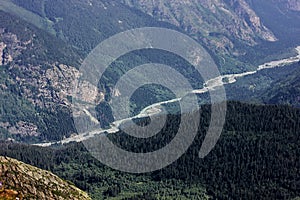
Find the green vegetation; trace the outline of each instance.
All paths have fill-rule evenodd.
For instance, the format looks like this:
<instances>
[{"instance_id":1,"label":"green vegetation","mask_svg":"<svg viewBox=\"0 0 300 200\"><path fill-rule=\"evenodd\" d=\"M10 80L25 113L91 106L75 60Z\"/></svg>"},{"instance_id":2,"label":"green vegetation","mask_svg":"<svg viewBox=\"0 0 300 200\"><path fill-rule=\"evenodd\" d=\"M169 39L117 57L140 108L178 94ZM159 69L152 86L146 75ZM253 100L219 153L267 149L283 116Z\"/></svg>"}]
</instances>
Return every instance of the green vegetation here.
<instances>
[{"instance_id":1,"label":"green vegetation","mask_svg":"<svg viewBox=\"0 0 300 200\"><path fill-rule=\"evenodd\" d=\"M300 63L298 62L287 66L270 69L266 69L258 72L258 73L238 79L236 83L228 85L225 85L227 97L227 99L231 99L243 101L248 102L256 102L270 104L286 104L295 106L299 108L299 75L300 71L299 69Z\"/></svg>"},{"instance_id":2,"label":"green vegetation","mask_svg":"<svg viewBox=\"0 0 300 200\"><path fill-rule=\"evenodd\" d=\"M1 143L0 154L16 158L33 165L50 170L66 180L70 180L78 187L87 191L97 200L105 197L113 199L142 199L150 193L153 200L163 196L167 199L181 198L193 199L198 196L205 197L209 196L220 199L233 199L237 198L250 199L291 199L300 195L298 182L300 165L298 160L299 154L299 135L297 131L300 127L300 110L287 106L275 106L252 105L229 102L226 122L223 133L216 146L208 156L201 160L198 156L198 152L202 143L209 122L210 106L203 106L199 132L193 144L181 158L166 168L155 172L142 175L135 175L116 171L104 166L90 155L82 144L70 144L64 147L48 148L43 148L10 143ZM137 152L151 151L162 146L172 138L177 129L179 116L169 115L166 127L163 132L159 133L159 137L142 140L127 137L122 133L111 135L111 139L122 148Z\"/></svg>"},{"instance_id":3,"label":"green vegetation","mask_svg":"<svg viewBox=\"0 0 300 200\"><path fill-rule=\"evenodd\" d=\"M51 63L62 63L77 67L79 66L80 58L85 55L101 41L115 33L128 29L146 26L157 26L172 27L169 25L161 22L157 22L150 17L120 4L113 6L107 1L108 10L104 9L103 5L95 5L104 12L100 12L84 3L78 12L76 4L81 2L75 1L74 5L61 1L56 2L50 1L14 1L14 3L31 11L40 18L55 20L52 24L60 38L60 40L15 16L18 13L10 13L0 12L1 18L1 25L10 33L16 34L21 41L33 40L34 47L28 47L14 60L14 64L26 66L24 71L19 67L11 68L7 65L8 70L5 72L12 81L18 77L29 79L29 77L38 79L42 74L43 70L51 68ZM99 82L99 87L105 92L107 101L110 100L111 89L118 79L127 71L138 65L155 62L170 65L184 75L192 84L196 89L202 86L201 77L195 71L191 65L177 56L167 52L149 49L129 53L123 56L113 63L107 71L104 77L104 80ZM74 130L72 125L68 125L70 120L69 111L64 108L55 106L55 112L49 111L45 109L36 108L28 102L31 107L31 111L27 115L28 119L32 121L36 121L36 116L29 116L41 112L45 113L39 116L46 118L42 125L38 125L46 140L69 136ZM136 113L146 106L156 102L169 99L173 96L168 90L159 87L151 86L141 88L132 99L132 113ZM112 117L107 117L109 113L104 105L102 109L100 104L98 107L100 119L104 122L104 126L108 125L107 123L112 121ZM23 93L16 83L13 87L18 88L9 95L26 100L26 96L22 97ZM29 66L39 66L37 77L33 77ZM37 96L39 95L36 87L28 86L30 91ZM64 121L62 117L66 117L67 121L64 126L66 127L57 126L57 122ZM65 44L62 40L66 41L80 50L76 50ZM73 12L62 12L63 7L68 7ZM17 100L10 99L10 105L20 105L12 102ZM116 21L127 18L121 25ZM73 24L75 18L80 23L78 26ZM83 14L90 9L92 9L90 15ZM134 98L143 96L148 98ZM49 137L48 132L53 132ZM135 23L130 19L136 19ZM48 90L54 90L50 86ZM28 141L28 139L22 139L22 141ZM50 125L52 119L54 124ZM117 15L110 15L115 12ZM13 124L16 122L9 120ZM46 128L46 124L51 126ZM11 112L6 114L10 116ZM22 105L18 108L22 109Z\"/></svg>"},{"instance_id":4,"label":"green vegetation","mask_svg":"<svg viewBox=\"0 0 300 200\"><path fill-rule=\"evenodd\" d=\"M283 76L279 78L280 79L276 81L271 84L270 90L263 94L263 100L266 102L273 104L285 104L292 105L298 107L300 107L300 82L299 80L300 78L298 74L300 73L299 66L300 68L300 62L299 62L291 66L293 66L297 69L291 71L287 76Z\"/></svg>"},{"instance_id":5,"label":"green vegetation","mask_svg":"<svg viewBox=\"0 0 300 200\"><path fill-rule=\"evenodd\" d=\"M19 121L23 121L31 123L36 124L41 135L37 137L24 136L20 135L10 135L7 130L8 129L1 128L0 131L2 139L7 139L5 138L11 137L19 141L26 142L34 142L48 140L59 140L66 136L70 136L70 134L76 132L71 119L71 112L62 107L57 106L55 112L53 112L33 106L33 104L26 99L18 95L18 93L15 93L16 86L9 85L10 89L4 91L0 89L0 122L8 122L11 126L15 126Z\"/></svg>"},{"instance_id":6,"label":"green vegetation","mask_svg":"<svg viewBox=\"0 0 300 200\"><path fill-rule=\"evenodd\" d=\"M81 58L100 42L113 34L128 29L145 26L153 26L174 27L168 24L155 21L150 17L135 10L118 3L113 6L111 1L104 1L92 7L85 3L75 0L73 4L63 1L45 1L11 0L20 7L18 13L0 12L0 24L9 32L16 34L21 41L27 41L33 38L34 47L25 49L14 61L16 65L40 65L42 70L49 68L51 63L57 62L72 65L78 67ZM46 139L62 138L64 136L69 136L74 130L71 124L70 111L60 107L54 112L34 107L23 95L17 84L9 83L6 79L13 81L15 77L30 77L30 71L23 71L18 68L12 68L8 66L2 68L1 79L9 89L1 93L3 104L1 113L5 113L5 117L0 117L14 125L19 120L27 119L32 122L39 121L40 130ZM126 54L113 63L107 71L104 80L100 81L99 86L106 94L106 101L110 100L111 89L118 79L127 71L138 65L155 62L172 66L189 80L194 88L202 88L202 81L200 77L187 62L168 52L147 49ZM274 81L267 77L252 78L251 83L259 82L259 84L242 87L228 86L228 93L231 99L247 100L252 99L262 102L297 104L298 100L297 91L285 91L291 81L296 86L297 80L295 75L287 77L287 80L281 79L277 82L268 94L273 98L261 97L265 90ZM132 113L136 114L143 108L152 103L169 99L174 96L167 89L151 85L139 89L132 98ZM267 44L256 46L259 51L236 42L237 47L249 52L243 61L245 65L238 61L226 62L221 66L222 70L226 68L227 72L244 70L249 60L259 63L259 58L269 54L277 54L281 43ZM48 20L60 39L48 34L33 22L36 27L13 15L20 13L22 17L23 8L32 11L36 18ZM106 125L113 120L106 106L99 105L99 117ZM68 119L63 128L59 124L61 117ZM75 50L64 43L63 39L80 50ZM259 89L259 98L253 97L253 92L257 92ZM1 7L10 5L11 1L6 1ZM212 33L209 37L219 37L217 33ZM37 91L34 87L29 89L36 95ZM63 12L63 8L67 8L71 11ZM247 82L246 78L237 83ZM3 133L7 136L7 132L2 128ZM277 94L277 88L283 91ZM212 55L217 60L222 58ZM121 19L123 24L116 23ZM51 127L46 127L46 124L50 125L53 120ZM290 95L293 100L287 100ZM78 51L85 53L79 55ZM74 25L74 21L80 23ZM36 113L42 113L39 117ZM78 11L77 5L81 6Z\"/></svg>"},{"instance_id":7,"label":"green vegetation","mask_svg":"<svg viewBox=\"0 0 300 200\"><path fill-rule=\"evenodd\" d=\"M132 9L131 9L117 1L113 1L105 0L92 2L92 7L88 2L84 2L80 0L63 1L59 0L50 1L44 0L35 1L21 0L11 0L17 5L26 9L47 20L49 20L56 33L56 35L87 54L91 50L103 40L119 32L134 28L149 26L171 26L162 22L158 22L147 15Z\"/></svg>"},{"instance_id":8,"label":"green vegetation","mask_svg":"<svg viewBox=\"0 0 300 200\"><path fill-rule=\"evenodd\" d=\"M73 0L69 2L58 0L53 1L41 0L37 1L21 0L10 0L15 4L32 12L38 17L43 19L51 24L51 27L55 30L56 36L67 42L86 54L102 41L107 38L117 33L134 28L150 26L165 27L175 29L179 29L167 23L159 22L147 15L135 9L128 7L117 1L112 1L104 0L93 2L92 7L89 3L78 0ZM218 52L205 45L203 41L211 39L217 39L223 34L215 30L206 35L193 35L210 53L219 67L222 73L229 73L246 71L252 69L259 64L289 52L288 55L292 53L290 48L299 43L299 30L297 22L299 18L296 13L289 11L282 13L270 2L258 2L247 0L250 4L261 17L264 24L273 31L280 40L277 42L266 42L257 39L258 45L253 46L249 46L230 35L225 35L233 42L236 52L246 52L239 56L229 55L224 55L220 56ZM204 18L204 23L211 24L219 24L225 17L223 12L218 12L214 15L199 5L196 9L201 9L201 12L205 13ZM275 18L279 20L272 20ZM190 32L188 28L187 32Z\"/></svg>"},{"instance_id":9,"label":"green vegetation","mask_svg":"<svg viewBox=\"0 0 300 200\"><path fill-rule=\"evenodd\" d=\"M11 2L13 1L10 0L0 0L0 10L17 16L41 29L43 29L51 33L51 34L55 34L55 31L52 26L53 26L53 22L52 22L33 13Z\"/></svg>"},{"instance_id":10,"label":"green vegetation","mask_svg":"<svg viewBox=\"0 0 300 200\"><path fill-rule=\"evenodd\" d=\"M99 82L100 87L106 92L106 101L109 101L111 98L111 89L124 74L128 71L132 69L137 66L150 63L157 63L167 65L171 67L177 71L185 77L190 83L193 88L202 88L203 80L201 76L194 68L194 67L182 58L172 53L161 50L153 49L143 49L145 50L134 51L127 54L121 57L111 64L107 70L104 74L103 78ZM176 96L168 89L159 85L155 84L148 84L139 88L133 95L131 99L131 110L133 115L138 113L144 108L154 103L163 101L171 99ZM174 81L174 77L171 77L166 75L165 78L170 83L176 84ZM129 81L126 83L130 89L130 85L134 84ZM143 80L142 75L136 79L139 80ZM149 82L149 80L145 80L144 82Z\"/></svg>"},{"instance_id":11,"label":"green vegetation","mask_svg":"<svg viewBox=\"0 0 300 200\"><path fill-rule=\"evenodd\" d=\"M2 143L1 146L0 151L2 155L10 155L14 157L17 157L25 162L32 164L51 171L64 178L73 182L78 187L89 192L93 199L101 199L105 198L112 199L155 199L162 197L169 199L177 198L184 199L193 199L195 195L202 199L207 199L206 191L203 188L201 184L191 184L191 185L184 181L173 179L162 181L155 181L149 176L140 176L119 172L108 168L104 166L96 160L87 152L82 144L72 144L62 148L54 149L49 149L17 144Z\"/></svg>"},{"instance_id":12,"label":"green vegetation","mask_svg":"<svg viewBox=\"0 0 300 200\"><path fill-rule=\"evenodd\" d=\"M78 51L68 45L63 41L23 20L9 13L4 12L0 10L0 27L5 29L5 32L10 33L17 35L18 39L23 42L27 42L28 40L32 40L33 46L27 46L26 50L23 50L21 54L14 60L18 64L29 65L27 64L36 65L48 65L57 62L77 67L79 66L80 56Z\"/></svg>"},{"instance_id":13,"label":"green vegetation","mask_svg":"<svg viewBox=\"0 0 300 200\"><path fill-rule=\"evenodd\" d=\"M230 102L228 108L227 119L222 136L214 150L204 159L197 157L211 117L209 105L202 106L201 126L196 140L183 157L165 169L142 175L136 175L119 172L106 167L92 157L82 144L73 144L48 148L43 148L15 143L3 142L0 146L0 155L7 155L44 169L50 170L84 190L88 191L94 199L190 199L211 197L215 199L281 199L294 198L300 195L299 174L299 150L300 110L287 106L268 106L252 105ZM10 7L14 10L5 10L11 1L2 0L0 8L6 12L0 11L0 26L4 27L6 32L16 34L22 42L32 39L34 45L21 52L14 61L7 66L0 66L0 122L8 122L13 126L20 121L33 122L41 133L38 137L23 137L19 135L10 135L7 129L0 127L1 139L12 137L18 141L31 143L39 141L60 140L76 132L69 109L54 104L50 109L35 106L24 96L20 87L15 81L16 77L31 77L31 69L23 72L20 67L39 66L41 71L48 69L55 62L79 67L82 58L101 41L116 33L133 28L148 26L174 27L168 24L155 21L151 17L113 1L99 1L92 6L80 0L64 1L59 0L47 1L10 0L19 6L35 13L31 14L18 7ZM297 63L284 70L263 71L248 79L238 80L236 84L226 87L228 96L233 99L244 100L254 99L254 102L281 103L299 106L299 72ZM196 89L202 86L202 79L188 63L170 53L148 49L126 54L113 63L107 71L103 79L99 81L99 87L105 92L107 101L97 106L98 118L105 122L104 126L108 126L113 119L108 103L111 99L112 87L123 74L135 66L152 62L171 65L188 79ZM240 57L211 55L219 65L222 72L242 72L267 59L272 59L293 45L298 32L292 33L293 28L289 27L289 34L283 46L281 42L271 43L261 42L257 47L250 47L236 41L234 45L237 49L247 53ZM136 152L148 152L162 147L172 140L178 128L180 116L169 114L166 128L153 138L138 140L121 132L110 137L119 147ZM132 113L136 114L144 107L155 102L173 98L174 94L165 88L154 85L148 85L138 89L132 98ZM277 27L274 22L266 21L276 32L280 38L284 38L285 27ZM167 107L175 112L178 105L172 104ZM141 119L136 122L142 125L149 119ZM208 94L200 95L203 102L208 98ZM33 24L27 23L14 15L25 18ZM37 88L31 87L31 93L38 94ZM219 37L216 32L207 37ZM53 36L40 29L48 30ZM272 89L265 93L271 84ZM274 11L275 6L268 8ZM272 19L273 15L265 17ZM204 38L199 35L199 41ZM265 6L270 4L262 2ZM49 92L54 89L49 87Z\"/></svg>"},{"instance_id":14,"label":"green vegetation","mask_svg":"<svg viewBox=\"0 0 300 200\"><path fill-rule=\"evenodd\" d=\"M31 40L34 45L27 45L25 50L20 51L12 63L5 66L0 66L0 122L8 123L14 127L18 122L23 121L36 124L41 135L38 137L34 137L18 135L10 135L6 128L0 128L1 138L5 139L11 137L19 141L26 142L34 142L48 140L58 140L75 132L72 122L70 111L63 106L53 105L53 110L36 106L24 94L24 90L16 79L16 77L26 79L30 82L35 79L40 79L45 70L52 67L51 65L58 62L78 67L80 58L77 52L62 41L37 28L30 24L10 15L10 14L0 11L0 26L5 28L6 34L15 34L20 42L24 42ZM38 88L29 84L28 88L33 95L33 98L40 100L38 96ZM31 66L36 66L32 72ZM4 40L1 36L0 41Z\"/></svg>"}]
</instances>

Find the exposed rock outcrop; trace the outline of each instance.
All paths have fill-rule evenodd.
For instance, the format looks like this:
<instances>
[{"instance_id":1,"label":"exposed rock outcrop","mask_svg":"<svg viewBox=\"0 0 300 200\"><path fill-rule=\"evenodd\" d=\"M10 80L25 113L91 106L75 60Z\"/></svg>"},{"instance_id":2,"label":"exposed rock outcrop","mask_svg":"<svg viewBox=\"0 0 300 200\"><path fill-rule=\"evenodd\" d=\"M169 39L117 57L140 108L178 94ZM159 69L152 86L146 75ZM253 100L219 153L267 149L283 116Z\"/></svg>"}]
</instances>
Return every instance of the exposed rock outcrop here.
<instances>
[{"instance_id":1,"label":"exposed rock outcrop","mask_svg":"<svg viewBox=\"0 0 300 200\"><path fill-rule=\"evenodd\" d=\"M55 175L49 172L26 164L11 158L3 157L0 156L0 199L32 199L51 200L55 199L60 200L89 200L91 199L88 194L75 187L75 186L61 179Z\"/></svg>"},{"instance_id":2,"label":"exposed rock outcrop","mask_svg":"<svg viewBox=\"0 0 300 200\"><path fill-rule=\"evenodd\" d=\"M162 0L123 0L124 3L132 7L135 7L159 20L166 21L182 28L196 37L202 36L205 43L213 49L215 49L224 53L233 53L234 44L233 38L249 45L255 45L258 38L259 38L269 41L275 41L277 40L273 33L266 27L262 23L260 19L245 0L172 0L168 1Z\"/></svg>"}]
</instances>

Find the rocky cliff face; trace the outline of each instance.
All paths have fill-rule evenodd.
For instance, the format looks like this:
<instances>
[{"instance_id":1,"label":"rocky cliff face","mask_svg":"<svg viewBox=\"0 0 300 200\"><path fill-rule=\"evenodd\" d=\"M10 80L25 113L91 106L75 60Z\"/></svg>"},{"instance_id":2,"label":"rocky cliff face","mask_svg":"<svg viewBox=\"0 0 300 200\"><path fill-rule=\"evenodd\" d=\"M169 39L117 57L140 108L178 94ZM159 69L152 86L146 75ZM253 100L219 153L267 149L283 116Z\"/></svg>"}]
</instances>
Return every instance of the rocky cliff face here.
<instances>
[{"instance_id":1,"label":"rocky cliff face","mask_svg":"<svg viewBox=\"0 0 300 200\"><path fill-rule=\"evenodd\" d=\"M55 175L51 173L10 158L4 157L0 157L0 199L40 199L51 200L55 199L60 200L90 200L91 198L84 192L77 188L71 184L64 181Z\"/></svg>"},{"instance_id":2,"label":"rocky cliff face","mask_svg":"<svg viewBox=\"0 0 300 200\"><path fill-rule=\"evenodd\" d=\"M43 110L54 113L59 112L57 108L71 110L71 97L73 94L73 88L80 74L77 68L81 60L79 55L70 47L54 37L25 23L19 19L4 13L0 12L0 67L2 79L0 85L1 98L5 101L5 94L12 94L15 98L10 98L10 102L6 103L12 106L12 110L24 110L23 106L11 100L19 97L24 99L30 103L34 109ZM32 120L37 113L33 113L22 119L8 117L0 119L0 128L13 136L20 135L23 137L37 137L41 135L41 122L43 117L47 117L48 113L42 117L40 122L37 120ZM85 82L80 86L82 98L89 102L96 100L96 96L99 101L103 99L103 94L99 92L97 87L91 84ZM8 112L6 107L0 104L0 114L7 115Z\"/></svg>"},{"instance_id":3,"label":"rocky cliff face","mask_svg":"<svg viewBox=\"0 0 300 200\"><path fill-rule=\"evenodd\" d=\"M6 32L5 28L4 27L0 27L0 34L1 38L0 47L0 54L1 58L0 59L0 63L1 65L5 65L13 61L13 58L16 57L21 54L22 49L26 48L22 45L20 45L20 40L18 40L17 36L14 34ZM23 41L26 43L27 43L27 41ZM28 41L29 43L31 42L29 41Z\"/></svg>"},{"instance_id":4,"label":"rocky cliff face","mask_svg":"<svg viewBox=\"0 0 300 200\"><path fill-rule=\"evenodd\" d=\"M20 58L19 55L25 55L29 52L38 50L39 46L34 44L34 35L30 35L30 38L26 41L22 40L15 34L5 29L5 27L0 27L0 39L1 37L0 47L1 65L9 65L9 69L12 80L14 83L19 85L22 95L29 99L33 103L37 106L44 107L48 107L54 103L68 105L69 103L67 96L72 94L72 83L79 74L78 70L75 67L49 61L49 62L34 63L30 62L27 63L23 61L28 58L24 57ZM34 57L34 54L30 57Z\"/></svg>"},{"instance_id":5,"label":"rocky cliff face","mask_svg":"<svg viewBox=\"0 0 300 200\"><path fill-rule=\"evenodd\" d=\"M124 3L132 7L137 8L146 13L160 20L169 22L182 28L197 38L202 36L205 43L213 49L227 53L233 53L234 45L234 39L250 45L255 45L258 38L269 41L274 41L277 39L270 30L262 24L260 19L250 7L245 0L172 0L168 1L162 0L123 0Z\"/></svg>"}]
</instances>

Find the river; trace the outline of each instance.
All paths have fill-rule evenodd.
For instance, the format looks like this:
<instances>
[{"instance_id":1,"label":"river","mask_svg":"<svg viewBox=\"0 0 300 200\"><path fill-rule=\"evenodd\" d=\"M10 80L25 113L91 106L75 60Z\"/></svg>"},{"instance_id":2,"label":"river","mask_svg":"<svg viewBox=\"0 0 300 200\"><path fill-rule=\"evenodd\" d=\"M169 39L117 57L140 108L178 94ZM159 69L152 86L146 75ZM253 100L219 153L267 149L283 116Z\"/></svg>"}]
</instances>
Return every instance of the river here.
<instances>
[{"instance_id":1,"label":"river","mask_svg":"<svg viewBox=\"0 0 300 200\"><path fill-rule=\"evenodd\" d=\"M112 123L111 128L107 129L96 129L89 132L76 135L69 138L64 139L60 141L54 142L35 144L33 144L37 146L48 147L52 145L59 144L66 144L72 142L81 142L94 137L96 135L106 134L110 134L115 133L119 131L119 127L122 123L135 118L140 118L156 114L158 114L163 111L160 109L161 105L179 101L183 98L177 98L166 101L160 102L151 105L143 109L138 115L128 118L116 121ZM190 93L199 94L205 93L210 90L223 85L235 83L239 77L240 78L250 75L252 75L262 70L266 69L270 69L278 67L283 67L290 64L300 61L300 46L295 48L297 52L298 56L293 56L289 58L268 62L258 66L257 70L236 74L228 74L219 76L208 81L204 84L202 89L197 89L186 93L188 94ZM84 110L87 114L88 110Z\"/></svg>"}]
</instances>

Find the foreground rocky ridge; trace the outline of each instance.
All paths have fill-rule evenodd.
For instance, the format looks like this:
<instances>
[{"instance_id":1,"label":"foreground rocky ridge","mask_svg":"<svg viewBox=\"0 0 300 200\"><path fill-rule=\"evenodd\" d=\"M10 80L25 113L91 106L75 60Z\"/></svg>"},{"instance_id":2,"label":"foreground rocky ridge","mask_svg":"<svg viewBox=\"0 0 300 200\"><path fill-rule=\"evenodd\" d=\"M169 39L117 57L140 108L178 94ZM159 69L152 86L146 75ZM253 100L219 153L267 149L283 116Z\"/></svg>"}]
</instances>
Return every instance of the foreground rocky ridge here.
<instances>
[{"instance_id":1,"label":"foreground rocky ridge","mask_svg":"<svg viewBox=\"0 0 300 200\"><path fill-rule=\"evenodd\" d=\"M90 200L91 198L84 192L77 188L73 185L61 179L55 175L49 172L26 164L17 160L0 156L0 180L1 184L0 189L0 199L5 197L10 198L17 197L21 199L51 199L64 200L68 199L77 200Z\"/></svg>"}]
</instances>

